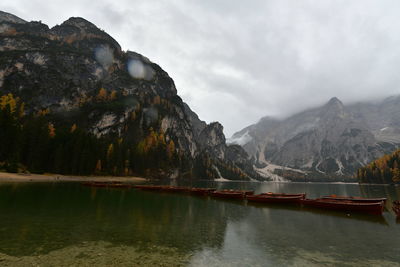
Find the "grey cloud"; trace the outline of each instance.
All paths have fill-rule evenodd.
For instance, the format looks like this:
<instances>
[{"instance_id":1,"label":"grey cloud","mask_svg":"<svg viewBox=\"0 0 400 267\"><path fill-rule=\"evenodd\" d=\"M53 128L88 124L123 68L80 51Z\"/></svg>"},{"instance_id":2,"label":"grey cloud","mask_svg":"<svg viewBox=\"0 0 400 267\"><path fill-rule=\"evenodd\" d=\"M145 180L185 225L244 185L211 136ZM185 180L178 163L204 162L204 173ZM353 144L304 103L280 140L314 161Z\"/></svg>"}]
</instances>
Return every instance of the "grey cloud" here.
<instances>
[{"instance_id":1,"label":"grey cloud","mask_svg":"<svg viewBox=\"0 0 400 267\"><path fill-rule=\"evenodd\" d=\"M41 20L51 26L59 23L71 16L82 16L104 29L120 43L123 49L137 51L163 67L175 81L179 93L183 98L201 118L209 122L219 120L225 127L225 133L229 135L267 115L284 116L308 107L319 105L335 95L345 102L378 98L400 93L400 76L396 73L400 66L400 32L398 28L400 21L400 2L388 0L323 0L269 0L239 1L218 0L198 1L193 0L155 1L90 1L86 0L56 1L33 1L3 0L0 4L0 8L13 13L27 20Z\"/></svg>"}]
</instances>

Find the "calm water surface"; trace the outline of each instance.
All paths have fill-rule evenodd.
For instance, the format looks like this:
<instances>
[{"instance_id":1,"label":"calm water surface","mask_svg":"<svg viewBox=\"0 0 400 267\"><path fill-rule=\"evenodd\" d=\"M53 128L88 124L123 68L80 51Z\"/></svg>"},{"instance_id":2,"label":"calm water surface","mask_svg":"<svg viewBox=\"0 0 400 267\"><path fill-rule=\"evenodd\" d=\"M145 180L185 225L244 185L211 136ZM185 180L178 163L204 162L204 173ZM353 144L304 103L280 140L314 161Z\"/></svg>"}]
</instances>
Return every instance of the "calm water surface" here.
<instances>
[{"instance_id":1,"label":"calm water surface","mask_svg":"<svg viewBox=\"0 0 400 267\"><path fill-rule=\"evenodd\" d=\"M36 264L47 265L95 264L100 265L123 264L176 266L180 265L195 266L363 266L400 266L400 225L392 212L387 210L382 217L315 210L297 207L251 205L241 201L231 201L180 194L150 192L128 189L89 188L76 183L35 183L20 184L2 183L0 187L0 265ZM225 182L221 183L199 182L196 186L214 186L221 188L253 189L257 192L284 192L289 193L306 192L308 197L317 197L330 194L388 198L388 210L392 200L400 199L400 188L393 186L342 184L264 183Z\"/></svg>"}]
</instances>

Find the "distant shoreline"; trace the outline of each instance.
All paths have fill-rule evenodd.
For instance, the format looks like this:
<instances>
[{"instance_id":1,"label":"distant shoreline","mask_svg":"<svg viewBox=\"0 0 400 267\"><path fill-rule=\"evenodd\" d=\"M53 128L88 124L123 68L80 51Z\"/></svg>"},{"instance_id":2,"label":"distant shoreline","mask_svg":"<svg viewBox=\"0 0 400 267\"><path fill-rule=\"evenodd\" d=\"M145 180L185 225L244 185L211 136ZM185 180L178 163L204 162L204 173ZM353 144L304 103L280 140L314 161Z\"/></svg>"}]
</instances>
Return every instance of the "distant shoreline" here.
<instances>
[{"instance_id":1,"label":"distant shoreline","mask_svg":"<svg viewBox=\"0 0 400 267\"><path fill-rule=\"evenodd\" d=\"M130 177L108 176L74 176L54 174L30 174L14 173L0 172L0 182L108 182L112 181L119 182L128 182L135 183L144 182L148 179L141 177Z\"/></svg>"}]
</instances>

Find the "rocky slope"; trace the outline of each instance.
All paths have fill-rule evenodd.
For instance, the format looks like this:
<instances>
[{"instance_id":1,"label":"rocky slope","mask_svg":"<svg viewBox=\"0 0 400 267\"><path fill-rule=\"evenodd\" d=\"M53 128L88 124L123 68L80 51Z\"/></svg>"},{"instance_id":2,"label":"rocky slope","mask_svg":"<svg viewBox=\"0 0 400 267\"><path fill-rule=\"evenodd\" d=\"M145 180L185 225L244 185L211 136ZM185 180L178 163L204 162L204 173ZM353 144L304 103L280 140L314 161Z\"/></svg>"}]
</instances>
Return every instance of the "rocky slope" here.
<instances>
[{"instance_id":1,"label":"rocky slope","mask_svg":"<svg viewBox=\"0 0 400 267\"><path fill-rule=\"evenodd\" d=\"M282 120L266 117L262 119L256 124L247 127L233 135L229 142L241 145L255 160L259 172L267 174L276 179L283 177L294 180L324 180L328 179L337 180L345 179L354 175L356 170L386 153L394 151L400 142L399 120L400 116L400 97L394 97L373 104L369 103L359 103L345 107L339 99L333 98L323 106L307 110Z\"/></svg>"},{"instance_id":2,"label":"rocky slope","mask_svg":"<svg viewBox=\"0 0 400 267\"><path fill-rule=\"evenodd\" d=\"M365 122L374 135L378 141L393 143L400 143L400 95L387 98L382 101L379 101L367 103L359 103L353 104L348 107L349 111L354 115L357 120L361 120Z\"/></svg>"},{"instance_id":3,"label":"rocky slope","mask_svg":"<svg viewBox=\"0 0 400 267\"><path fill-rule=\"evenodd\" d=\"M61 24L51 28L40 22L27 22L11 14L0 12L0 96L10 94L24 102L25 114L29 116L41 115L57 129L64 127L78 128L95 137L110 143L108 150L118 145L126 148L122 153L130 153L140 150L143 156L156 145L167 151L170 164L147 169L145 174L156 177L184 177L217 178L224 172L227 179L260 179L259 175L253 171L251 163L246 152L239 147L226 145L220 123L205 124L179 97L173 81L164 70L144 56L130 51L124 52L113 38L90 22L82 18L71 18ZM136 168L128 162L130 173L143 175L143 171Z\"/></svg>"}]
</instances>

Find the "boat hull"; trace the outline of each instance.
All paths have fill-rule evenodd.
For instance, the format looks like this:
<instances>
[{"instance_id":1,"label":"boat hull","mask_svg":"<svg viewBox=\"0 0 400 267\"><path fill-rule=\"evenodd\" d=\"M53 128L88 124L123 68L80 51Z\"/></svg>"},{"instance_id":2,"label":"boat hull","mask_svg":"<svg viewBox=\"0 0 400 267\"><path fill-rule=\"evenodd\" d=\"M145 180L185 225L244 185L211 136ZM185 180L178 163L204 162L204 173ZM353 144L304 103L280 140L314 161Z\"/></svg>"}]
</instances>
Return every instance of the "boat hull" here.
<instances>
[{"instance_id":1,"label":"boat hull","mask_svg":"<svg viewBox=\"0 0 400 267\"><path fill-rule=\"evenodd\" d=\"M136 185L132 187L138 189L142 190L155 191L160 191L162 188L162 186L148 185Z\"/></svg>"},{"instance_id":2,"label":"boat hull","mask_svg":"<svg viewBox=\"0 0 400 267\"><path fill-rule=\"evenodd\" d=\"M273 196L262 194L259 195L247 196L247 200L251 202L266 203L295 203L299 204L304 197L304 195L303 194L291 196L282 196L284 195L277 196Z\"/></svg>"},{"instance_id":3,"label":"boat hull","mask_svg":"<svg viewBox=\"0 0 400 267\"><path fill-rule=\"evenodd\" d=\"M219 191L215 191L211 193L212 198L213 197L221 198L232 199L244 199L246 195L244 192L229 192Z\"/></svg>"},{"instance_id":4,"label":"boat hull","mask_svg":"<svg viewBox=\"0 0 400 267\"><path fill-rule=\"evenodd\" d=\"M173 192L177 193L188 192L190 191L190 188L184 187L178 187L168 186L164 186L163 188L162 186L160 190L166 192L170 192L175 193Z\"/></svg>"},{"instance_id":5,"label":"boat hull","mask_svg":"<svg viewBox=\"0 0 400 267\"><path fill-rule=\"evenodd\" d=\"M387 199L385 198L368 198L356 197L338 196L326 196L322 197L324 199L339 200L356 202L365 203L372 203L379 202L381 201L386 202Z\"/></svg>"},{"instance_id":6,"label":"boat hull","mask_svg":"<svg viewBox=\"0 0 400 267\"><path fill-rule=\"evenodd\" d=\"M102 182L88 182L86 183L82 183L83 186L94 187L99 187L116 188L131 188L132 186L128 184L116 183L110 182L112 183Z\"/></svg>"},{"instance_id":7,"label":"boat hull","mask_svg":"<svg viewBox=\"0 0 400 267\"><path fill-rule=\"evenodd\" d=\"M324 199L305 199L301 201L302 205L312 207L323 209L335 210L347 212L358 212L372 214L381 215L384 209L384 205L383 201L378 202L366 203L360 203L349 201L340 200Z\"/></svg>"},{"instance_id":8,"label":"boat hull","mask_svg":"<svg viewBox=\"0 0 400 267\"><path fill-rule=\"evenodd\" d=\"M191 188L189 192L190 194L197 195L207 196L211 194L211 193L215 191L215 189L213 188Z\"/></svg>"}]
</instances>

